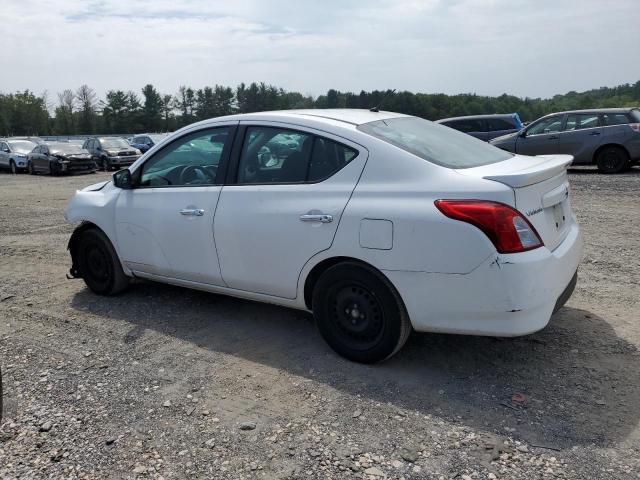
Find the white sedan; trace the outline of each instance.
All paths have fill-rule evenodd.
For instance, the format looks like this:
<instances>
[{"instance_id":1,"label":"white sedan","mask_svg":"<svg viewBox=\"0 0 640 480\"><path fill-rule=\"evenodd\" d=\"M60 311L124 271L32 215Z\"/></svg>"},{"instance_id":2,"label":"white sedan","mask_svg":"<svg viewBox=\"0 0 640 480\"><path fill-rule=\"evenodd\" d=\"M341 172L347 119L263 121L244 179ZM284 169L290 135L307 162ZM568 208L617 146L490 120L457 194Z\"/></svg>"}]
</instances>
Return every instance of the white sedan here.
<instances>
[{"instance_id":1,"label":"white sedan","mask_svg":"<svg viewBox=\"0 0 640 480\"><path fill-rule=\"evenodd\" d=\"M113 295L123 290L131 278L145 279L312 311L323 337L335 351L351 360L370 363L390 357L402 347L411 331L501 336L523 335L542 329L573 292L582 248L581 234L571 207L566 169L573 158L565 155L530 157L513 155L464 134L426 120L396 113L361 110L309 110L245 114L212 119L185 127L153 147L128 169L116 172L113 179L76 192L64 213L68 222L81 222L68 242L72 258L71 275L82 278L96 294Z\"/></svg>"}]
</instances>

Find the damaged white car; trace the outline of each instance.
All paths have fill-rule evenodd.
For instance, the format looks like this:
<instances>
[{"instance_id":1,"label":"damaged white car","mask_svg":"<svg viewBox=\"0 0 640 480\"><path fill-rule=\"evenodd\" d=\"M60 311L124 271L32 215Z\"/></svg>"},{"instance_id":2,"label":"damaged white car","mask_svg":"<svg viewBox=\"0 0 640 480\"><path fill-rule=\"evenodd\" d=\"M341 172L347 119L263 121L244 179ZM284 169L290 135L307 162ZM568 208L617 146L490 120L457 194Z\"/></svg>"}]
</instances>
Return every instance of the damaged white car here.
<instances>
[{"instance_id":1,"label":"damaged white car","mask_svg":"<svg viewBox=\"0 0 640 480\"><path fill-rule=\"evenodd\" d=\"M82 278L96 294L113 295L123 291L131 278L140 278L312 311L322 335L334 350L351 360L370 363L388 358L401 348L411 331L503 336L523 335L542 329L573 292L582 248L581 234L571 207L566 169L572 158L565 155L533 157L513 155L459 132L419 118L394 113L363 110L311 110L246 114L212 119L185 127L157 144L128 169L115 172L113 180L78 191L66 208L66 220L80 223L69 241L73 276Z\"/></svg>"}]
</instances>

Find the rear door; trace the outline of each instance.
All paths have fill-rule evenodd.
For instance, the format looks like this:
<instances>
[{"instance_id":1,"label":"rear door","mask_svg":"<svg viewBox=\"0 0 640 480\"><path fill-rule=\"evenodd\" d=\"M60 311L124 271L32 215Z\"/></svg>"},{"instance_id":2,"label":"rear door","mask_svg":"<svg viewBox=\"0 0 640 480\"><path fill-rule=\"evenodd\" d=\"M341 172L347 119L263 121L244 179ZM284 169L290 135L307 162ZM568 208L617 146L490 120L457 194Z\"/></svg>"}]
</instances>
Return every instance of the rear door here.
<instances>
[{"instance_id":1,"label":"rear door","mask_svg":"<svg viewBox=\"0 0 640 480\"><path fill-rule=\"evenodd\" d=\"M598 113L571 113L567 115L563 130L558 135L559 139L558 144L558 153L572 155L574 158L573 164L587 164L592 162L594 153L603 140L602 129Z\"/></svg>"},{"instance_id":2,"label":"rear door","mask_svg":"<svg viewBox=\"0 0 640 480\"><path fill-rule=\"evenodd\" d=\"M601 115L601 119L603 127L603 142L609 143L624 144L632 136L638 134L628 127L628 124L634 122L625 112L609 112Z\"/></svg>"},{"instance_id":3,"label":"rear door","mask_svg":"<svg viewBox=\"0 0 640 480\"><path fill-rule=\"evenodd\" d=\"M223 187L215 217L214 232L224 282L231 288L291 299L296 298L298 277L305 264L312 256L330 247L343 212L366 162L367 150L342 138L311 129L272 122L242 122L235 164L232 168L232 182Z\"/></svg>"},{"instance_id":4,"label":"rear door","mask_svg":"<svg viewBox=\"0 0 640 480\"><path fill-rule=\"evenodd\" d=\"M528 127L525 131L523 136L518 137L516 144L516 153L524 155L535 155L554 154L558 153L559 133L562 129L564 117L564 113L539 120Z\"/></svg>"}]
</instances>

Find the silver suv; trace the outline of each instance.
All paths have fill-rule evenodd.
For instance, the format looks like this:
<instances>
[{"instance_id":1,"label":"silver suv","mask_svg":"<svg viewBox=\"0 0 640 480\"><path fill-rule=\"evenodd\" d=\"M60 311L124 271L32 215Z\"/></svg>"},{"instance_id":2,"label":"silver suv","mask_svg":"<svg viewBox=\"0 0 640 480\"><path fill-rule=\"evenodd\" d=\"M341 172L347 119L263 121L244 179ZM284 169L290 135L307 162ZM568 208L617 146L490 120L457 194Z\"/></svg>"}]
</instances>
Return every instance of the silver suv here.
<instances>
[{"instance_id":1,"label":"silver suv","mask_svg":"<svg viewBox=\"0 0 640 480\"><path fill-rule=\"evenodd\" d=\"M525 155L568 154L574 157L573 165L588 164L595 164L602 173L616 173L624 170L640 160L640 110L636 108L613 108L571 111L551 114L537 120L518 132L496 138L489 142L495 146L511 152Z\"/></svg>"}]
</instances>

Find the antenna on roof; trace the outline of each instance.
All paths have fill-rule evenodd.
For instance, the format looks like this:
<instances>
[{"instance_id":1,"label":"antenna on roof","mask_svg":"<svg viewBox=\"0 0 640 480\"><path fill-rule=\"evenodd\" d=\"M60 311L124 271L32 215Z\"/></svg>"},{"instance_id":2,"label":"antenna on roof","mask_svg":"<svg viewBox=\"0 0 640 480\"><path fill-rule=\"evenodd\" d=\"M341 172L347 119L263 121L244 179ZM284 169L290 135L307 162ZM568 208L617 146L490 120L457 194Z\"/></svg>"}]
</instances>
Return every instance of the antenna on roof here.
<instances>
[{"instance_id":1,"label":"antenna on roof","mask_svg":"<svg viewBox=\"0 0 640 480\"><path fill-rule=\"evenodd\" d=\"M372 112L379 112L380 107L382 106L384 102L388 97L388 96L393 94L396 92L396 88L392 90L387 90L385 94L377 106L371 107L369 110Z\"/></svg>"}]
</instances>

